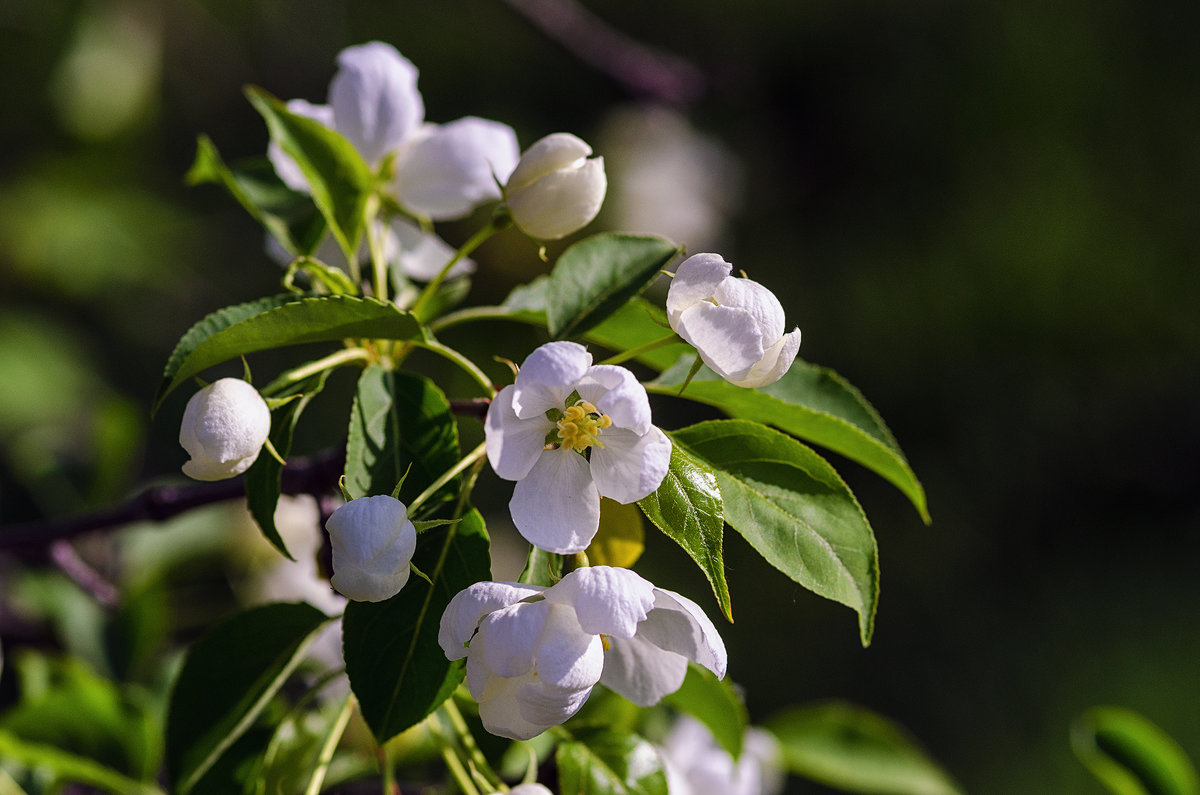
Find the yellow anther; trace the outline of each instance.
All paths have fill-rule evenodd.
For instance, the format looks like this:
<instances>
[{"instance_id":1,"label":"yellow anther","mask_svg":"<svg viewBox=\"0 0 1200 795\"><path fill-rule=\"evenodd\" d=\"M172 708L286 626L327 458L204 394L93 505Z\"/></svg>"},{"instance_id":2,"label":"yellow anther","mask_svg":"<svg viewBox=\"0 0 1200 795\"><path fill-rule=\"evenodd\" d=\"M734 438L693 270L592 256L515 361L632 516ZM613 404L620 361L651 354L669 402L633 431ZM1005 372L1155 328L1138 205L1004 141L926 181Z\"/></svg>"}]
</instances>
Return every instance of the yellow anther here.
<instances>
[{"instance_id":1,"label":"yellow anther","mask_svg":"<svg viewBox=\"0 0 1200 795\"><path fill-rule=\"evenodd\" d=\"M611 644L608 636L604 634L600 634L600 638L602 642L603 651L608 652L611 648Z\"/></svg>"},{"instance_id":2,"label":"yellow anther","mask_svg":"<svg viewBox=\"0 0 1200 795\"><path fill-rule=\"evenodd\" d=\"M556 423L558 430L558 437L563 448L581 452L591 446L604 447L598 439L601 429L612 426L611 418L598 412L595 406L589 402L581 400L574 405L566 408L561 419Z\"/></svg>"}]
</instances>

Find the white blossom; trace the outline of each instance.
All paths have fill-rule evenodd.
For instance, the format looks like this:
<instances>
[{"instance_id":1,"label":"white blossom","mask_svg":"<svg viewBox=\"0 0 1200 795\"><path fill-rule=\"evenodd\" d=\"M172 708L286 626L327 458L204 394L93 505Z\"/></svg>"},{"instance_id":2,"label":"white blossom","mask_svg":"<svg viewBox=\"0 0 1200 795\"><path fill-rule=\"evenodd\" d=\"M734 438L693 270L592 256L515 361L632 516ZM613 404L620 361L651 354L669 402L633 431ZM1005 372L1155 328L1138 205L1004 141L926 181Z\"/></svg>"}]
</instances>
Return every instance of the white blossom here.
<instances>
[{"instance_id":1,"label":"white blossom","mask_svg":"<svg viewBox=\"0 0 1200 795\"><path fill-rule=\"evenodd\" d=\"M493 399L485 420L486 450L492 467L499 477L517 482L509 505L513 521L523 538L545 550L566 555L584 550L598 531L601 495L628 504L656 491L667 472L671 451L671 440L652 424L647 392L627 368L609 365L592 365L592 357L581 344L559 341L540 346L524 362L515 380Z\"/></svg>"},{"instance_id":2,"label":"white blossom","mask_svg":"<svg viewBox=\"0 0 1200 795\"><path fill-rule=\"evenodd\" d=\"M188 400L181 423L179 441L191 458L182 468L185 475L198 480L211 481L229 478L244 472L256 459L269 434L271 421L269 408L257 390L248 382L235 378L223 378L201 389Z\"/></svg>"},{"instance_id":3,"label":"white blossom","mask_svg":"<svg viewBox=\"0 0 1200 795\"><path fill-rule=\"evenodd\" d=\"M600 210L607 188L603 157L589 157L592 153L591 146L570 133L554 133L539 140L523 153L505 188L505 199L516 225L529 236L545 240L559 239L580 229L592 221Z\"/></svg>"},{"instance_id":4,"label":"white blossom","mask_svg":"<svg viewBox=\"0 0 1200 795\"><path fill-rule=\"evenodd\" d=\"M509 795L554 795L551 791L543 785L538 783L523 784L513 787L509 791ZM501 795L498 791L491 795Z\"/></svg>"},{"instance_id":5,"label":"white blossom","mask_svg":"<svg viewBox=\"0 0 1200 795\"><path fill-rule=\"evenodd\" d=\"M408 580L411 572L411 561L416 545L416 529L409 519L405 504L391 496L381 495L355 499L339 507L327 520L326 527L331 541L333 575L330 582L337 591L351 600L376 602L385 600L397 594Z\"/></svg>"},{"instance_id":6,"label":"white blossom","mask_svg":"<svg viewBox=\"0 0 1200 795\"><path fill-rule=\"evenodd\" d=\"M439 643L450 660L467 658L466 682L479 707L481 720L488 732L513 739L528 739L570 718L581 707L597 682L641 706L650 706L682 685L689 659L724 677L727 661L725 646L712 623L695 603L672 591L658 588L629 569L601 566L576 569L550 588L506 582L479 582L453 597L440 620Z\"/></svg>"},{"instance_id":7,"label":"white blossom","mask_svg":"<svg viewBox=\"0 0 1200 795\"><path fill-rule=\"evenodd\" d=\"M785 316L779 301L771 291L750 279L731 276L732 266L718 254L701 253L688 258L676 269L666 300L668 319L672 329L697 349L703 362L723 378L736 385L744 387L760 387L774 382L782 377L796 357L802 336L798 328L785 334Z\"/></svg>"},{"instance_id":8,"label":"white blossom","mask_svg":"<svg viewBox=\"0 0 1200 795\"><path fill-rule=\"evenodd\" d=\"M518 161L519 149L514 131L505 124L469 116L441 126L424 122L424 103L416 85L418 70L390 45L376 41L344 49L338 56L339 69L329 87L328 105L316 105L295 99L286 104L291 112L311 118L345 136L372 169L379 168L387 157L394 156L395 173L391 186L398 202L409 212L435 221L464 217L479 204L501 198L497 183L506 181ZM298 167L277 145L267 151L279 177L293 189L307 192L309 187Z\"/></svg>"}]
</instances>

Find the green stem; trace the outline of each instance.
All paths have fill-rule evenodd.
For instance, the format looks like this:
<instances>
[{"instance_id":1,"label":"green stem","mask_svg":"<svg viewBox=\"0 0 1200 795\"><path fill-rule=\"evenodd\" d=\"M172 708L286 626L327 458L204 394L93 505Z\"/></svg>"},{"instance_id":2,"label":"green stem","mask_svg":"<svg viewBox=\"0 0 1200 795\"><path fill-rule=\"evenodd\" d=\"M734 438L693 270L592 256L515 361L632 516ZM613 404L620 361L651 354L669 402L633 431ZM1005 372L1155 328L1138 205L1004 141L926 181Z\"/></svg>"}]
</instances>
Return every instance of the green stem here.
<instances>
[{"instance_id":1,"label":"green stem","mask_svg":"<svg viewBox=\"0 0 1200 795\"><path fill-rule=\"evenodd\" d=\"M470 254L484 242L498 232L510 226L512 222L511 217L505 213L496 213L487 224L479 230L458 249L433 280L426 285L410 310L414 315L420 315L421 310L429 303L436 291L442 284L453 267Z\"/></svg>"},{"instance_id":2,"label":"green stem","mask_svg":"<svg viewBox=\"0 0 1200 795\"><path fill-rule=\"evenodd\" d=\"M508 791L503 782L490 765L476 742L470 729L454 701L453 696L442 703L441 709L449 720L470 760L475 768L494 791Z\"/></svg>"},{"instance_id":3,"label":"green stem","mask_svg":"<svg viewBox=\"0 0 1200 795\"><path fill-rule=\"evenodd\" d=\"M444 473L420 494L407 506L410 516L416 508L429 498L456 476L481 458L485 452L485 443L480 443L474 450L469 453L453 467Z\"/></svg>"},{"instance_id":4,"label":"green stem","mask_svg":"<svg viewBox=\"0 0 1200 795\"><path fill-rule=\"evenodd\" d=\"M440 750L442 756L453 777L465 795L481 795L468 771L443 738Z\"/></svg>"},{"instance_id":5,"label":"green stem","mask_svg":"<svg viewBox=\"0 0 1200 795\"><path fill-rule=\"evenodd\" d=\"M374 200L369 204L366 228L368 246L372 268L372 288L375 298L384 301L388 301L388 289L387 264L384 257L382 236L376 221L378 209L378 201Z\"/></svg>"},{"instance_id":6,"label":"green stem","mask_svg":"<svg viewBox=\"0 0 1200 795\"><path fill-rule=\"evenodd\" d=\"M524 322L534 325L544 325L544 319L536 319L523 316L518 312L499 306L478 306L464 309L449 313L433 320L428 325L431 330L437 331L457 325L478 320L512 320L518 322Z\"/></svg>"},{"instance_id":7,"label":"green stem","mask_svg":"<svg viewBox=\"0 0 1200 795\"><path fill-rule=\"evenodd\" d=\"M394 795L398 791L395 778L395 772L390 745L386 744L379 749L380 762L382 770L383 795Z\"/></svg>"},{"instance_id":8,"label":"green stem","mask_svg":"<svg viewBox=\"0 0 1200 795\"><path fill-rule=\"evenodd\" d=\"M441 356L456 365L470 376L483 389L485 396L494 397L496 393L490 378L473 362L462 354L454 349L429 336L422 340L411 340L409 344L426 349Z\"/></svg>"},{"instance_id":9,"label":"green stem","mask_svg":"<svg viewBox=\"0 0 1200 795\"><path fill-rule=\"evenodd\" d=\"M649 342L608 358L598 364L605 365L611 365L618 364L659 348L684 341L675 332L659 339Z\"/></svg>"},{"instance_id":10,"label":"green stem","mask_svg":"<svg viewBox=\"0 0 1200 795\"><path fill-rule=\"evenodd\" d=\"M264 396L269 396L278 392L285 387L326 370L330 370L340 366L358 361L368 361L371 355L364 349L360 347L350 347L338 351L281 374L261 391Z\"/></svg>"},{"instance_id":11,"label":"green stem","mask_svg":"<svg viewBox=\"0 0 1200 795\"><path fill-rule=\"evenodd\" d=\"M337 746L353 713L354 699L353 694L348 694L332 728L321 749L317 767L305 791L305 795L319 795L326 775Z\"/></svg>"}]
</instances>

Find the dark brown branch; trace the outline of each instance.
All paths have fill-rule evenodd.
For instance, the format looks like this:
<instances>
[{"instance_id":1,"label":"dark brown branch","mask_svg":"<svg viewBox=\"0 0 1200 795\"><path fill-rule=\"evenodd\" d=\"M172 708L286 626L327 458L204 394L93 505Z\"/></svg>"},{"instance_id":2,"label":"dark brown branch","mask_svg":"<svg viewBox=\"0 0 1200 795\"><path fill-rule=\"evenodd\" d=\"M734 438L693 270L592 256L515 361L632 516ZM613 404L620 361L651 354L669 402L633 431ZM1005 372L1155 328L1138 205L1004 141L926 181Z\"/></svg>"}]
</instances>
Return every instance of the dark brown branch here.
<instances>
[{"instance_id":1,"label":"dark brown branch","mask_svg":"<svg viewBox=\"0 0 1200 795\"><path fill-rule=\"evenodd\" d=\"M505 0L506 3L581 60L615 79L637 96L673 105L685 105L699 98L707 88L707 79L699 68L682 58L654 49L631 38L615 29L573 0Z\"/></svg>"},{"instance_id":2,"label":"dark brown branch","mask_svg":"<svg viewBox=\"0 0 1200 795\"><path fill-rule=\"evenodd\" d=\"M161 522L198 507L245 496L245 486L242 478L214 483L193 483L157 486L146 489L125 502L104 510L80 516L30 522L0 528L0 549L20 553L43 549L60 540L73 538L95 531L109 529L137 522ZM296 459L282 470L281 493L289 495L320 494L335 489L344 464L344 450L334 449L309 458Z\"/></svg>"}]
</instances>

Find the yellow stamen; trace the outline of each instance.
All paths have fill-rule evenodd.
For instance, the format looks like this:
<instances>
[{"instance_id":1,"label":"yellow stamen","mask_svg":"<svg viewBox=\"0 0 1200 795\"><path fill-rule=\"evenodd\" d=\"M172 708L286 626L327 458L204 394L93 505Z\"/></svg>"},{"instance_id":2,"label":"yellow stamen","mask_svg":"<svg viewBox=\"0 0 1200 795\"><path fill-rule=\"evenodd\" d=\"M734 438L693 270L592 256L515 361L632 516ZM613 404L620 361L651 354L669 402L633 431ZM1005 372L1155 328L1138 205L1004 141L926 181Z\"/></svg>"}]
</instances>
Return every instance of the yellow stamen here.
<instances>
[{"instance_id":1,"label":"yellow stamen","mask_svg":"<svg viewBox=\"0 0 1200 795\"><path fill-rule=\"evenodd\" d=\"M613 423L608 415L600 414L594 405L581 399L574 405L566 408L562 417L556 424L558 429L558 437L563 448L581 452L591 446L604 447L598 438L602 429L610 427Z\"/></svg>"}]
</instances>

